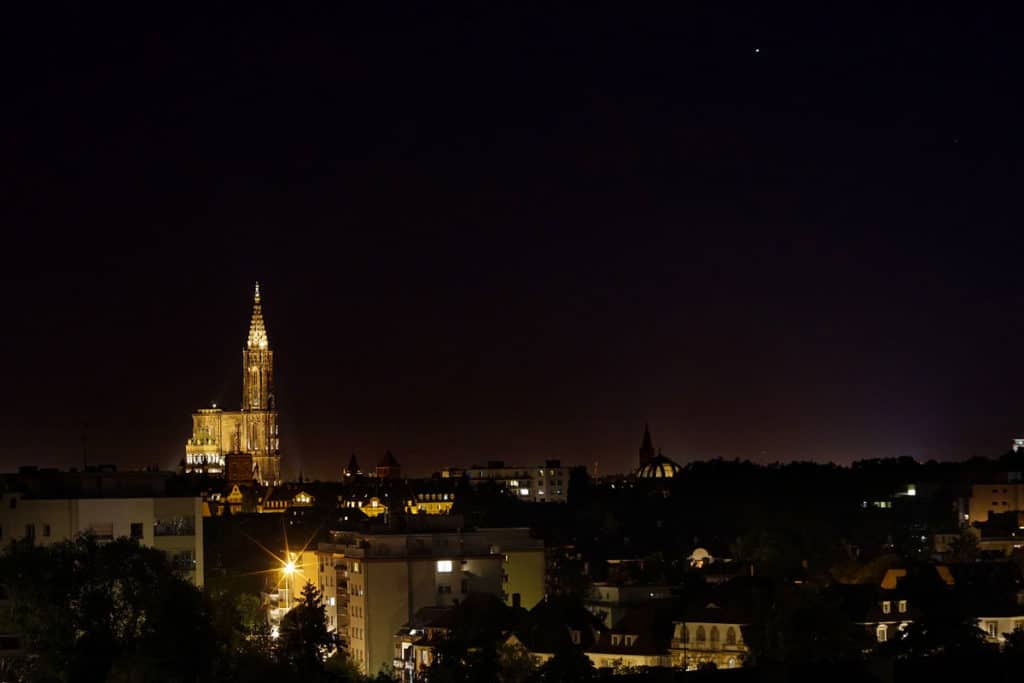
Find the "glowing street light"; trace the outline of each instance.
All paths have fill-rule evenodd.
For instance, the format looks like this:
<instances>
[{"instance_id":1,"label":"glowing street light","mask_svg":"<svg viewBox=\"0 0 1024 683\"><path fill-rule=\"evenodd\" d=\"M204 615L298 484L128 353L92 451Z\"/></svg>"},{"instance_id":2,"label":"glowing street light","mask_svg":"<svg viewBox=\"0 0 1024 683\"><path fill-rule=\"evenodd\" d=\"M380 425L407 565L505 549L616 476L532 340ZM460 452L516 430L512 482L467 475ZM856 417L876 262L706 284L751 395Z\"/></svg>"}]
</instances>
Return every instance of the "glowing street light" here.
<instances>
[{"instance_id":1,"label":"glowing street light","mask_svg":"<svg viewBox=\"0 0 1024 683\"><path fill-rule=\"evenodd\" d=\"M285 576L290 576L294 574L296 570L296 566L293 560L287 561L282 568L282 572L283 572Z\"/></svg>"}]
</instances>

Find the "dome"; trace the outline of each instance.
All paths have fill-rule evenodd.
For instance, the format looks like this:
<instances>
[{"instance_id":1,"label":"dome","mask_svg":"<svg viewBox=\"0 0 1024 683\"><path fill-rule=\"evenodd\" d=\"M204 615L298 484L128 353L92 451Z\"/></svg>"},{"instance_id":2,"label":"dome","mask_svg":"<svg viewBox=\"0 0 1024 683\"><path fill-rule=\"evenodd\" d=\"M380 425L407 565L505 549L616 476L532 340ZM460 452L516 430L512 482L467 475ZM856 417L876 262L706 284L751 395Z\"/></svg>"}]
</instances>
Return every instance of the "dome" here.
<instances>
[{"instance_id":1,"label":"dome","mask_svg":"<svg viewBox=\"0 0 1024 683\"><path fill-rule=\"evenodd\" d=\"M682 467L672 460L660 453L652 458L637 470L636 475L637 479L666 479L675 477L682 471Z\"/></svg>"}]
</instances>

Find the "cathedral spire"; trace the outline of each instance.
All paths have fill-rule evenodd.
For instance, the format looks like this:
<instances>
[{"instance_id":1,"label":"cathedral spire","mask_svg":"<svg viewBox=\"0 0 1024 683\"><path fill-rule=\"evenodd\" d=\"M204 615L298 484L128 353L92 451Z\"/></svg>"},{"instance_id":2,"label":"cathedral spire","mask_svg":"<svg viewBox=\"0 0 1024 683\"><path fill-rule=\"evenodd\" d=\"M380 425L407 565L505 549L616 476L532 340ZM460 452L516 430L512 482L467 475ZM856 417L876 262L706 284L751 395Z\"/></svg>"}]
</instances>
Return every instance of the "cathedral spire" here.
<instances>
[{"instance_id":1,"label":"cathedral spire","mask_svg":"<svg viewBox=\"0 0 1024 683\"><path fill-rule=\"evenodd\" d=\"M645 428L641 446L639 450L638 466L642 466L647 462L654 458L655 453L649 428L649 424L645 422Z\"/></svg>"},{"instance_id":2,"label":"cathedral spire","mask_svg":"<svg viewBox=\"0 0 1024 683\"><path fill-rule=\"evenodd\" d=\"M251 350L258 349L268 349L269 343L263 319L262 312L259 283L256 281L253 309L248 339L247 344L247 348Z\"/></svg>"}]
</instances>

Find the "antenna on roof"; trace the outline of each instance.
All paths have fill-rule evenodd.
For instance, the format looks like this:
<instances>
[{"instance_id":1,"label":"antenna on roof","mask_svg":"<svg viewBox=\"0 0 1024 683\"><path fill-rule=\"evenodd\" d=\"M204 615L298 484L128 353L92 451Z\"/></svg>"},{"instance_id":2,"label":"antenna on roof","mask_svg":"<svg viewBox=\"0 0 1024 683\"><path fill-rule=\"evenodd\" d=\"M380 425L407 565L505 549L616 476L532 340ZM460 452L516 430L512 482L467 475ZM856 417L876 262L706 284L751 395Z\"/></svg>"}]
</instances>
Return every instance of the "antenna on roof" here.
<instances>
[{"instance_id":1,"label":"antenna on roof","mask_svg":"<svg viewBox=\"0 0 1024 683\"><path fill-rule=\"evenodd\" d=\"M88 425L86 421L83 425L81 436L82 454L83 471L87 470L87 437Z\"/></svg>"}]
</instances>

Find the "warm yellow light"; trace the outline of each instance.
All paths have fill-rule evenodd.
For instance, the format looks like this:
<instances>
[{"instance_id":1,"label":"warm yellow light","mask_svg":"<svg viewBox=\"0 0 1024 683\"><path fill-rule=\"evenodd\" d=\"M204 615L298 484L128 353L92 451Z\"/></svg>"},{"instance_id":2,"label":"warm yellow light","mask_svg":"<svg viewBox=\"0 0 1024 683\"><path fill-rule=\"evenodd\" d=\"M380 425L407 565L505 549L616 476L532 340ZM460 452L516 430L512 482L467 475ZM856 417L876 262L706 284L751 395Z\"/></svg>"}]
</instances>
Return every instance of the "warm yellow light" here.
<instances>
[{"instance_id":1,"label":"warm yellow light","mask_svg":"<svg viewBox=\"0 0 1024 683\"><path fill-rule=\"evenodd\" d=\"M294 574L296 570L296 564L292 561L288 561L283 567L282 572L287 576Z\"/></svg>"}]
</instances>

